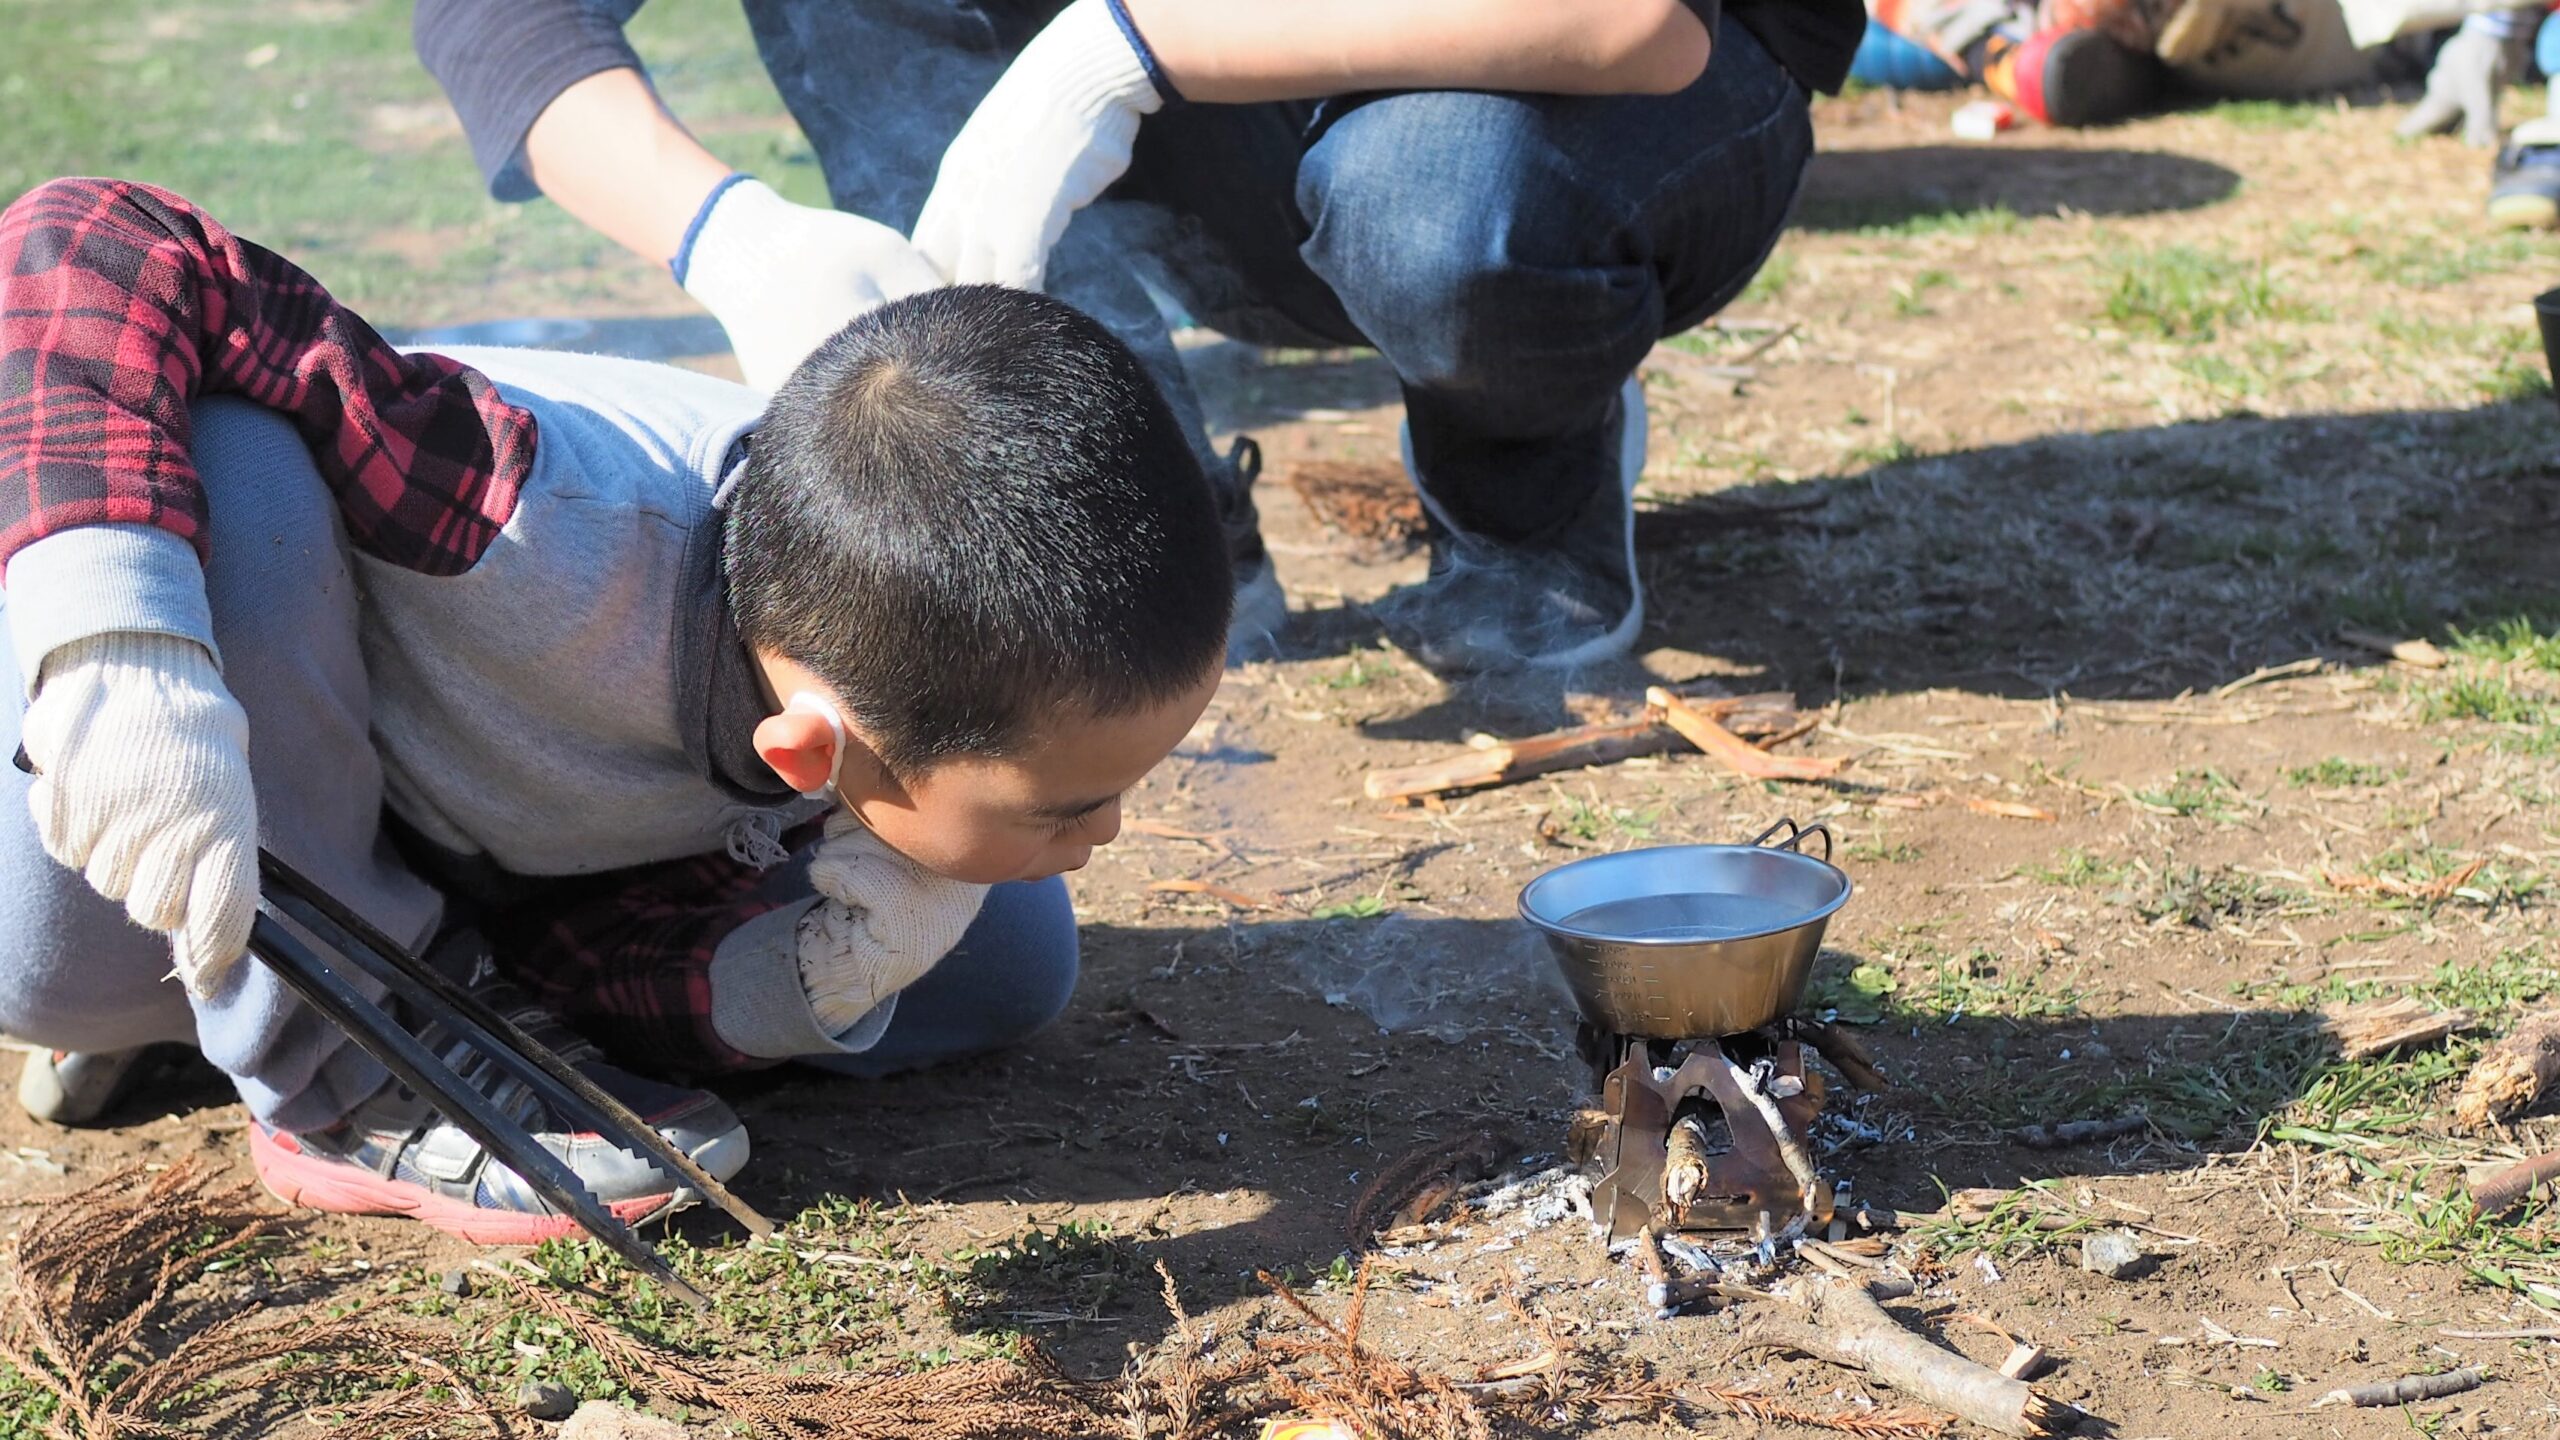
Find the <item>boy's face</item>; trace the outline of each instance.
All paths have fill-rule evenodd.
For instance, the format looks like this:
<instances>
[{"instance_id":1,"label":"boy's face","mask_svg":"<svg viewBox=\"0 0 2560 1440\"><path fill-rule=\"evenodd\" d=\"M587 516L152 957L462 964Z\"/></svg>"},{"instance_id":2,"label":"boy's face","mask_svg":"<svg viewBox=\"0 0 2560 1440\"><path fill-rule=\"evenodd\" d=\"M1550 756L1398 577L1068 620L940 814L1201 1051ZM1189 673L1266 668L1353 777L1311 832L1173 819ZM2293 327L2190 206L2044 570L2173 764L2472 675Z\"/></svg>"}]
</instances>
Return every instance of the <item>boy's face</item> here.
<instances>
[{"instance_id":1,"label":"boy's face","mask_svg":"<svg viewBox=\"0 0 2560 1440\"><path fill-rule=\"evenodd\" d=\"M1116 838L1121 822L1121 797L1170 753L1198 720L1221 679L1215 666L1187 692L1151 709L1105 718L1061 714L1021 753L1003 758L966 756L937 763L922 776L902 784L886 771L859 732L852 734L832 774L842 800L882 842L940 876L980 884L1040 879L1084 867L1093 849ZM820 715L788 710L765 721L757 733L757 748L788 784L809 791L824 783L835 747L833 730ZM806 670L777 656L759 656L776 694L828 693Z\"/></svg>"}]
</instances>

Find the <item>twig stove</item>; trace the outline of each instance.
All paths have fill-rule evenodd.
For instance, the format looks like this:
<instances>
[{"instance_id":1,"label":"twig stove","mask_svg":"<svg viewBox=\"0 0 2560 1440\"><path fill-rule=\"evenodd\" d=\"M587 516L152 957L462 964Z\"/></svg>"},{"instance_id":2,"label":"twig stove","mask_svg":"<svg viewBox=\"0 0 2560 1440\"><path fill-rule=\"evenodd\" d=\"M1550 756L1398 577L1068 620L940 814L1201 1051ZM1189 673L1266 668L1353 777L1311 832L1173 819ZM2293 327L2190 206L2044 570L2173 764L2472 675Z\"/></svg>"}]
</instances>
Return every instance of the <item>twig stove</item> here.
<instances>
[{"instance_id":1,"label":"twig stove","mask_svg":"<svg viewBox=\"0 0 2560 1440\"><path fill-rule=\"evenodd\" d=\"M1832 837L1825 827L1782 820L1747 844L1663 847L1592 857L1541 875L1522 891L1520 913L1549 939L1583 1016L1581 1043L1598 1079L1605 1122L1596 1150L1604 1170L1593 1197L1594 1213L1613 1241L1647 1229L1745 1230L1764 1236L1831 1221L1835 1188L1814 1167L1809 1136L1822 1102L1820 1078L1806 1069L1806 1050L1816 1049L1863 1086L1875 1073L1848 1037L1818 1022L1794 1018L1829 919L1851 895L1850 880L1829 861ZM1814 836L1822 841L1823 859L1802 852Z\"/></svg>"}]
</instances>

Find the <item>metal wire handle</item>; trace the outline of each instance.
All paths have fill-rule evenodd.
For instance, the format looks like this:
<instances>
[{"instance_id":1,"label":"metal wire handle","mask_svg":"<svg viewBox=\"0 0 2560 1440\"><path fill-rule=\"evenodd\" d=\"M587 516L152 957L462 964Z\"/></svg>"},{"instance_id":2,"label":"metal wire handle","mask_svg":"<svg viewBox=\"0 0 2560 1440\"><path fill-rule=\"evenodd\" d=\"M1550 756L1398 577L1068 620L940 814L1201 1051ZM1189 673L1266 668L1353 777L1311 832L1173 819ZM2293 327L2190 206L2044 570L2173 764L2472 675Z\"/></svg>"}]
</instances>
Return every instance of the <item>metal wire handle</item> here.
<instances>
[{"instance_id":1,"label":"metal wire handle","mask_svg":"<svg viewBox=\"0 0 2560 1440\"><path fill-rule=\"evenodd\" d=\"M1824 846L1823 862L1830 863L1835 839L1826 825L1818 821L1811 825L1801 825L1790 817L1781 817L1747 843L1754 848L1769 848L1803 854L1801 846L1808 837L1818 835ZM1782 831L1788 832L1788 839L1772 846L1768 842Z\"/></svg>"}]
</instances>

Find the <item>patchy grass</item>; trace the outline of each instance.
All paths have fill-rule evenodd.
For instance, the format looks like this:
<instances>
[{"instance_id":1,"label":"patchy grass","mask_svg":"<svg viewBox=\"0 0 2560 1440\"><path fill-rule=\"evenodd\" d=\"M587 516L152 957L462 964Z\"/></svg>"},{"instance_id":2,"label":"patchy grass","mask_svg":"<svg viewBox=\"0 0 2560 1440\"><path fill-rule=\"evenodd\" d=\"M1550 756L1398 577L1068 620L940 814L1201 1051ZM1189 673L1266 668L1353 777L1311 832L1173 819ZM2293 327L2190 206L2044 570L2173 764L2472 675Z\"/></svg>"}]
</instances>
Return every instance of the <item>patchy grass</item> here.
<instances>
[{"instance_id":1,"label":"patchy grass","mask_svg":"<svg viewBox=\"0 0 2560 1440\"><path fill-rule=\"evenodd\" d=\"M2332 789L2379 787L2400 778L2405 772L2378 764L2352 761L2332 755L2314 765L2288 768L2284 773L2289 782L2299 787Z\"/></svg>"},{"instance_id":2,"label":"patchy grass","mask_svg":"<svg viewBox=\"0 0 2560 1440\"><path fill-rule=\"evenodd\" d=\"M2133 799L2158 813L2184 818L2195 818L2222 825L2237 824L2254 814L2259 807L2246 796L2232 780L2213 769L2177 772L2167 786L2130 792Z\"/></svg>"},{"instance_id":3,"label":"patchy grass","mask_svg":"<svg viewBox=\"0 0 2560 1440\"><path fill-rule=\"evenodd\" d=\"M2180 244L2151 250L2119 252L2106 263L2104 315L2120 327L2165 338L2191 340L2209 339L2232 327L2258 321L2300 317L2304 308L2280 292L2264 264L2229 258Z\"/></svg>"}]
</instances>

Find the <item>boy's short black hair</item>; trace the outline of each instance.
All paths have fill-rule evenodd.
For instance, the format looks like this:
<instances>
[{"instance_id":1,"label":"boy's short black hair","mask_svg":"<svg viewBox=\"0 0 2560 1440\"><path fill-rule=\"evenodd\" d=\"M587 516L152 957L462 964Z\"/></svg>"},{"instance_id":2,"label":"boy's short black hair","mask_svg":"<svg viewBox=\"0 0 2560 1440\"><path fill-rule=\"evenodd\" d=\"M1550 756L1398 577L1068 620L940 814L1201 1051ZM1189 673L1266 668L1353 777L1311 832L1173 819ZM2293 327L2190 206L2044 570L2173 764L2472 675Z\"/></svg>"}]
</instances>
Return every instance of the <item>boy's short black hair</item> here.
<instances>
[{"instance_id":1,"label":"boy's short black hair","mask_svg":"<svg viewBox=\"0 0 2560 1440\"><path fill-rule=\"evenodd\" d=\"M1198 460L1157 387L1125 344L1080 311L1043 295L989 285L924 292L863 315L812 354L771 399L731 504L725 559L736 618L745 642L805 665L833 690L894 775L912 776L954 756L1008 754L1058 711L1098 717L1135 712L1182 694L1223 658L1233 584L1216 508Z\"/></svg>"}]
</instances>

